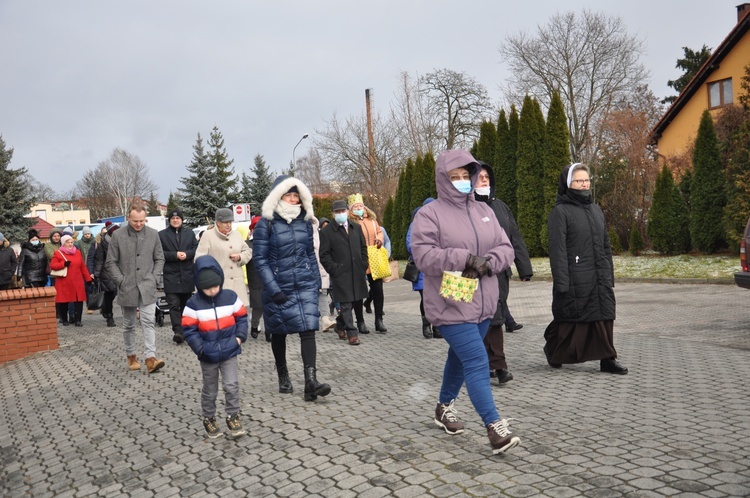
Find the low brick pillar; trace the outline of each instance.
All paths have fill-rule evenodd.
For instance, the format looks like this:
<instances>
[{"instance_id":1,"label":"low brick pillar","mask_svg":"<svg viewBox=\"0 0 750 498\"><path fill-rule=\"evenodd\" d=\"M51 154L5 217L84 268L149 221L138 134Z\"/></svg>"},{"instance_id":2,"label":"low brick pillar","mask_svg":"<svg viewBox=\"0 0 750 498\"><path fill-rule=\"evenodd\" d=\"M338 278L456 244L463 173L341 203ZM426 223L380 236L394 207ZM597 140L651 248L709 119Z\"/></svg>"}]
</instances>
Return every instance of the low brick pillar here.
<instances>
[{"instance_id":1,"label":"low brick pillar","mask_svg":"<svg viewBox=\"0 0 750 498\"><path fill-rule=\"evenodd\" d=\"M56 292L55 287L38 287L0 291L0 363L22 358L37 352L53 350L59 347L54 299Z\"/></svg>"}]
</instances>

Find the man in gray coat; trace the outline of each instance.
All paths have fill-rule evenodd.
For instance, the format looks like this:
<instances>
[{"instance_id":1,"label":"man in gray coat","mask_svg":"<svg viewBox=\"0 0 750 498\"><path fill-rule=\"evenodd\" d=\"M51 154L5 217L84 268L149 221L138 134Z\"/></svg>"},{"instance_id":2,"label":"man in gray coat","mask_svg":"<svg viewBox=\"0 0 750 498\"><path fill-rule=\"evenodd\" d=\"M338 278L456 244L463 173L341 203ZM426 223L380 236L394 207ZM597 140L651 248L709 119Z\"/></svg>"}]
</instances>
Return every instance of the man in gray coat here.
<instances>
[{"instance_id":1,"label":"man in gray coat","mask_svg":"<svg viewBox=\"0 0 750 498\"><path fill-rule=\"evenodd\" d=\"M155 337L155 306L157 298L157 285L156 276L162 273L165 260L158 233L155 229L146 226L146 211L143 206L134 205L129 208L127 228L116 231L110 243L106 263L107 270L118 288L118 301L122 310L124 326L123 333L129 370L141 370L137 359L135 341L135 325L139 309L145 344L145 354L148 373L154 373L165 365L164 361L156 358Z\"/></svg>"}]
</instances>

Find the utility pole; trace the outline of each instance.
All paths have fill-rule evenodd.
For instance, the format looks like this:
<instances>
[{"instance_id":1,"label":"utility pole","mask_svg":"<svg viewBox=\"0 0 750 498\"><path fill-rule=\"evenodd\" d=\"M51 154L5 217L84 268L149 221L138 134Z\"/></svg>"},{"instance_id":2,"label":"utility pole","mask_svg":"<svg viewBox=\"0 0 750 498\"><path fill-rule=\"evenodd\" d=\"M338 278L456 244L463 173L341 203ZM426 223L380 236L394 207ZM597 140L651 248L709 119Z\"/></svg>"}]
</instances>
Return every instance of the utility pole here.
<instances>
[{"instance_id":1,"label":"utility pole","mask_svg":"<svg viewBox=\"0 0 750 498\"><path fill-rule=\"evenodd\" d=\"M371 112L373 93L374 95L373 89L365 89L366 103L367 127L368 140L369 152L369 160L371 171L374 171L375 162L374 143L372 124L372 110Z\"/></svg>"}]
</instances>

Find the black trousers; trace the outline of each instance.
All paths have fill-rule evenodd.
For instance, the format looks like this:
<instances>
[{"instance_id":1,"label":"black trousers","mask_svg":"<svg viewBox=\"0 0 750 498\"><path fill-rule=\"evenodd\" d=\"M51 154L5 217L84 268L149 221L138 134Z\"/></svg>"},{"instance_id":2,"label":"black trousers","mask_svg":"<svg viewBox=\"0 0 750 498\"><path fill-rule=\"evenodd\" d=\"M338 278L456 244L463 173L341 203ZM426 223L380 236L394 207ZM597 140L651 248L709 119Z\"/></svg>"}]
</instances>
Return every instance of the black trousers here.
<instances>
[{"instance_id":1,"label":"black trousers","mask_svg":"<svg viewBox=\"0 0 750 498\"><path fill-rule=\"evenodd\" d=\"M74 312L70 317L70 321L76 322L80 322L81 320L83 308L83 302L68 302L64 303L56 303L56 307L58 315L62 319L63 323L68 323L68 309L70 305L73 308Z\"/></svg>"},{"instance_id":2,"label":"black trousers","mask_svg":"<svg viewBox=\"0 0 750 498\"><path fill-rule=\"evenodd\" d=\"M299 334L301 345L301 354L304 368L311 367L316 368L316 352L315 331L306 331ZM276 365L286 365L286 347L287 335L294 335L292 334L277 334L275 333L271 335L272 350Z\"/></svg>"},{"instance_id":3,"label":"black trousers","mask_svg":"<svg viewBox=\"0 0 750 498\"><path fill-rule=\"evenodd\" d=\"M383 281L382 279L374 280L369 273L367 276L370 287L370 296L373 302L374 306L374 312L376 317L382 318L383 314L384 300Z\"/></svg>"},{"instance_id":4,"label":"black trousers","mask_svg":"<svg viewBox=\"0 0 750 498\"><path fill-rule=\"evenodd\" d=\"M337 329L346 331L348 337L358 336L358 329L353 322L352 310L359 302L359 313L358 322L365 319L361 318L362 312L362 300L354 302L340 302L340 314L336 317L337 325Z\"/></svg>"},{"instance_id":5,"label":"black trousers","mask_svg":"<svg viewBox=\"0 0 750 498\"><path fill-rule=\"evenodd\" d=\"M192 295L192 293L166 293L165 298L169 307L169 312L170 320L173 332L182 334L181 320L184 309L187 302Z\"/></svg>"},{"instance_id":6,"label":"black trousers","mask_svg":"<svg viewBox=\"0 0 750 498\"><path fill-rule=\"evenodd\" d=\"M109 291L105 291L104 295L104 299L101 310L102 315L106 318L113 314L113 302L116 296L116 292Z\"/></svg>"}]
</instances>

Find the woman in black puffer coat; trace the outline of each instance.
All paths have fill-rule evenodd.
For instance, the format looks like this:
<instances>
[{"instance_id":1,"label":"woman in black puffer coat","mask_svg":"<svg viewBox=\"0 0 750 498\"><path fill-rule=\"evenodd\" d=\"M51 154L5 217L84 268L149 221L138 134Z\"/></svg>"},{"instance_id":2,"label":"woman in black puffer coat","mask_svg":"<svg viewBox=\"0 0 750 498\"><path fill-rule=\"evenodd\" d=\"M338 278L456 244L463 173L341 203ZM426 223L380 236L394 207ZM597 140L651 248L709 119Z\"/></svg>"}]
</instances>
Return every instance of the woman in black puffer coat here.
<instances>
[{"instance_id":1,"label":"woman in black puffer coat","mask_svg":"<svg viewBox=\"0 0 750 498\"><path fill-rule=\"evenodd\" d=\"M319 384L316 378L316 350L315 333L319 327L318 291L321 285L321 279L314 247L312 193L299 179L283 175L277 178L262 206L261 218L258 222L253 233L253 262L263 285L262 295L264 324L271 336L272 348L279 379L279 393L291 393L293 389L288 373L286 361L286 336L299 333L305 378L304 400L311 401L331 393L329 384Z\"/></svg>"},{"instance_id":2,"label":"woman in black puffer coat","mask_svg":"<svg viewBox=\"0 0 750 498\"><path fill-rule=\"evenodd\" d=\"M613 339L613 325L615 317L614 272L608 231L603 213L599 206L593 203L590 187L590 173L588 167L579 162L565 168L560 175L556 203L548 218L549 246L550 263L553 277L553 292L552 311L554 319L546 329L544 351L550 366L557 369L563 364L577 363L599 359L601 371L625 375L629 371L616 361L617 354Z\"/></svg>"},{"instance_id":3,"label":"woman in black puffer coat","mask_svg":"<svg viewBox=\"0 0 750 498\"><path fill-rule=\"evenodd\" d=\"M22 244L18 260L17 276L24 286L33 287L44 287L47 283L47 266L48 262L45 250L45 244L41 243L36 229L31 228L28 232L28 241Z\"/></svg>"},{"instance_id":4,"label":"woman in black puffer coat","mask_svg":"<svg viewBox=\"0 0 750 498\"><path fill-rule=\"evenodd\" d=\"M106 261L110 242L112 235L119 227L119 225L111 225L108 229L106 234L101 237L101 241L98 245L95 252L95 269L94 273L97 279L105 290L103 304L101 310L102 315L106 318L108 327L115 327L116 325L113 316L113 302L117 294L117 285L108 272L106 266Z\"/></svg>"}]
</instances>

